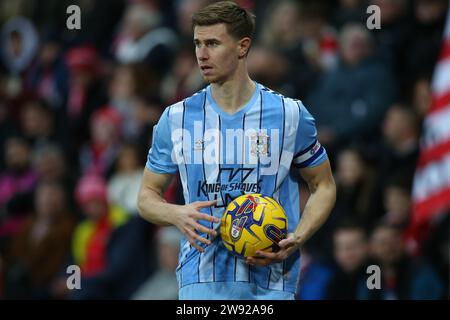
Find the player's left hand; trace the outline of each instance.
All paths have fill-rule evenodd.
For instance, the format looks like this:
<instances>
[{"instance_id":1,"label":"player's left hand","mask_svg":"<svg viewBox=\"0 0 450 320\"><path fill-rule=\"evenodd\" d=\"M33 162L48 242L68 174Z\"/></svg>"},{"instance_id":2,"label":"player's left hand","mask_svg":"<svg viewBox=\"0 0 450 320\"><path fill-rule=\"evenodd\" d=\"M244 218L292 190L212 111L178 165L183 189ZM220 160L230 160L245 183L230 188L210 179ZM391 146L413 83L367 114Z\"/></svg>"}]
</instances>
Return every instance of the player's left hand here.
<instances>
[{"instance_id":1,"label":"player's left hand","mask_svg":"<svg viewBox=\"0 0 450 320\"><path fill-rule=\"evenodd\" d=\"M291 255L294 251L299 250L301 245L299 239L292 233L285 239L281 240L277 245L281 248L276 252L271 252L257 251L255 256L246 258L246 263L250 265L259 265L266 266L270 264L280 262L284 260Z\"/></svg>"}]
</instances>

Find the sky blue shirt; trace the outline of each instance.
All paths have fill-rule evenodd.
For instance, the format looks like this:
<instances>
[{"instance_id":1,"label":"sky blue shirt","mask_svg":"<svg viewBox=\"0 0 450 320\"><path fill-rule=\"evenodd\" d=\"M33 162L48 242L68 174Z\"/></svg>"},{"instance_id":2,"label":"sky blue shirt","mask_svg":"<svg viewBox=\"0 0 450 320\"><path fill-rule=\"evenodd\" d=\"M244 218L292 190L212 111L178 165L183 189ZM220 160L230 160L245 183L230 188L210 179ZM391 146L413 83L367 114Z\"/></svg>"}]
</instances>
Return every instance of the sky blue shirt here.
<instances>
[{"instance_id":1,"label":"sky blue shirt","mask_svg":"<svg viewBox=\"0 0 450 320\"><path fill-rule=\"evenodd\" d=\"M215 200L219 201L215 207L201 209L204 213L221 218L227 205L235 198L243 194L256 193L271 196L283 206L288 218L288 232L293 232L299 221L300 213L298 184L294 168L317 166L327 159L326 151L316 139L317 133L314 120L301 101L285 97L257 83L256 88L248 103L232 115L224 112L215 102L209 86L186 99L166 108L154 130L152 146L149 151L146 168L157 173L179 173L181 180L185 202ZM285 261L267 266L249 266L225 249L218 235L207 248L202 244L206 251L201 253L190 245L184 237L181 243L177 276L180 288L191 283L212 282L246 282L254 283L263 288L295 292L298 280L300 259L299 254L293 254ZM203 224L218 231L220 223L214 223L198 220Z\"/></svg>"}]
</instances>

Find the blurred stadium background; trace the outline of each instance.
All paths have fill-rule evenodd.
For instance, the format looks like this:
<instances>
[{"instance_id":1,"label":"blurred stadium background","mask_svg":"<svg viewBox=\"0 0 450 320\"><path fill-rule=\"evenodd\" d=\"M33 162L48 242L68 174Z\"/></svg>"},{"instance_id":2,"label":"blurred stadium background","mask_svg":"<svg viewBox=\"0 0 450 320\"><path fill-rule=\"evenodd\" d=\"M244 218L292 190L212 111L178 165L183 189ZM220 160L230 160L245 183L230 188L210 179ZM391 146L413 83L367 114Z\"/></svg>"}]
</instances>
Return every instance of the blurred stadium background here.
<instances>
[{"instance_id":1,"label":"blurred stadium background","mask_svg":"<svg viewBox=\"0 0 450 320\"><path fill-rule=\"evenodd\" d=\"M0 299L177 299L177 287L175 275L180 234L172 228L159 228L143 221L137 216L135 200L152 135L152 128L166 106L190 95L204 86L196 65L190 22L191 14L206 4L208 0L1 0L0 8ZM254 79L288 96L301 99L315 117L320 141L327 147L338 187L337 203L329 220L302 250L302 269L298 299L449 299L450 169L435 173L442 178L440 197L420 204L422 189L413 183L421 152L420 144L435 94L432 80L438 61L450 57L450 40L443 41L448 4L446 0L401 0L269 1L243 0L237 2L257 13L257 29L249 60L249 70ZM378 264L382 272L382 290L366 290L367 265ZM81 265L82 290L68 290L66 268L70 264ZM66 8L74 3L81 8L81 30L68 30ZM381 29L369 30L366 25L368 6L374 4L381 9ZM440 79L448 79L437 87L447 89L442 110L449 109L450 69L443 68ZM174 181L165 195L168 201L182 203L178 181ZM440 155L450 154L448 143L440 149ZM301 193L303 206L308 196L304 185ZM442 119L442 131L450 125Z\"/></svg>"}]
</instances>

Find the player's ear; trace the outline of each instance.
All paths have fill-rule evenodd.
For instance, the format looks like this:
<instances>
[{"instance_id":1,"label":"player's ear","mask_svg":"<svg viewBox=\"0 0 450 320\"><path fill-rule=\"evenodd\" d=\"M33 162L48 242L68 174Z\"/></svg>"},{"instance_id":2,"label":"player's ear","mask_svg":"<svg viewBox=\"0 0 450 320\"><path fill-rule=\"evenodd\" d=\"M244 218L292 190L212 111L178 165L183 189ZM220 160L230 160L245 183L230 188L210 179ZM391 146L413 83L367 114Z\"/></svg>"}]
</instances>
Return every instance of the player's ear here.
<instances>
[{"instance_id":1,"label":"player's ear","mask_svg":"<svg viewBox=\"0 0 450 320\"><path fill-rule=\"evenodd\" d=\"M239 58L241 59L247 56L248 53L251 45L251 39L248 37L243 37L239 42L238 48L239 52Z\"/></svg>"}]
</instances>

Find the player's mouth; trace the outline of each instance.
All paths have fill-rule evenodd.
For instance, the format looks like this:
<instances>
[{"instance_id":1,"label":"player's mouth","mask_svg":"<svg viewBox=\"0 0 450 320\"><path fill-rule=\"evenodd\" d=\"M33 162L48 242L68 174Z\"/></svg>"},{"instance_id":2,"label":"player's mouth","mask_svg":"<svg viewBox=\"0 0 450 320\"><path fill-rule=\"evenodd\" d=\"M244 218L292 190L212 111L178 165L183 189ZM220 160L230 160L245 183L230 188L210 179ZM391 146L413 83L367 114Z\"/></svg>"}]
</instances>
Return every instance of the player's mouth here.
<instances>
[{"instance_id":1,"label":"player's mouth","mask_svg":"<svg viewBox=\"0 0 450 320\"><path fill-rule=\"evenodd\" d=\"M201 71L204 73L206 73L210 71L211 69L212 71L212 67L207 65L202 65L204 66L200 66Z\"/></svg>"}]
</instances>

